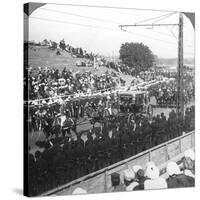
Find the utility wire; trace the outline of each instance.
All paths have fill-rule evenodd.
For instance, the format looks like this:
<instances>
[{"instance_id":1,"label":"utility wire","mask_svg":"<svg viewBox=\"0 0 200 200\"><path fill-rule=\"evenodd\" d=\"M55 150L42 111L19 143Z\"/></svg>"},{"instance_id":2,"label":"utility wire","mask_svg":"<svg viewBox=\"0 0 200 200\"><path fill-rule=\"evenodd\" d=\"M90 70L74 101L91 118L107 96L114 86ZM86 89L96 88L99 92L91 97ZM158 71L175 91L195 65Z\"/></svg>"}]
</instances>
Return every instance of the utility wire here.
<instances>
[{"instance_id":1,"label":"utility wire","mask_svg":"<svg viewBox=\"0 0 200 200\"><path fill-rule=\"evenodd\" d=\"M64 14L78 17L89 19L99 21L108 23L117 24L118 26L119 23L113 21L107 20L102 19L88 16L76 14L75 13L65 12L51 9L41 8L40 9L52 12Z\"/></svg>"},{"instance_id":2,"label":"utility wire","mask_svg":"<svg viewBox=\"0 0 200 200\"><path fill-rule=\"evenodd\" d=\"M155 23L163 20L167 18L172 16L173 15L177 13L178 12L173 12L175 13L170 13L169 15L161 17L161 18L153 22L154 25Z\"/></svg>"},{"instance_id":3,"label":"utility wire","mask_svg":"<svg viewBox=\"0 0 200 200\"><path fill-rule=\"evenodd\" d=\"M133 7L121 7L111 6L95 5L79 4L58 4L61 5L65 6L80 7L96 8L103 9L111 9L126 10L131 10L146 11L162 12L177 12L179 11L165 10L149 9L131 8ZM56 4L50 3L47 4L53 5L51 4L55 5Z\"/></svg>"},{"instance_id":4,"label":"utility wire","mask_svg":"<svg viewBox=\"0 0 200 200\"><path fill-rule=\"evenodd\" d=\"M164 36L167 36L174 39L174 37L170 34L165 33L152 29L149 30L156 33L157 33ZM177 39L177 38L176 37L176 39Z\"/></svg>"},{"instance_id":5,"label":"utility wire","mask_svg":"<svg viewBox=\"0 0 200 200\"><path fill-rule=\"evenodd\" d=\"M172 15L172 14L176 14L174 12L172 13L168 14L170 13L162 15L156 17L150 18L146 18L148 19L142 20L141 21L134 23L137 24L149 21L160 18L164 17L168 17Z\"/></svg>"},{"instance_id":6,"label":"utility wire","mask_svg":"<svg viewBox=\"0 0 200 200\"><path fill-rule=\"evenodd\" d=\"M167 44L175 46L176 45L177 47L177 44L172 42L167 41L158 39L159 38L150 37L145 35L133 33L133 32L125 30L125 32L129 33L130 34L136 35L147 38L162 42L166 43Z\"/></svg>"},{"instance_id":7,"label":"utility wire","mask_svg":"<svg viewBox=\"0 0 200 200\"><path fill-rule=\"evenodd\" d=\"M119 25L120 23L114 21L101 19L99 18L92 17L83 15L79 15L74 13L65 12L52 9L42 8L40 8L40 9L52 12L59 13L63 14L70 15L83 18L94 20L103 22L110 23L114 24ZM171 12L173 13L170 13L159 16L153 18L149 18L135 23L136 24L143 22L148 21L159 18L167 16L165 17L167 17L172 15L176 13L175 12Z\"/></svg>"},{"instance_id":8,"label":"utility wire","mask_svg":"<svg viewBox=\"0 0 200 200\"><path fill-rule=\"evenodd\" d=\"M80 26L94 28L109 30L114 30L119 31L119 29L115 28L117 29L113 28L105 27L97 26L82 24L68 22L66 21L54 20L43 18L33 17L29 17L33 19L37 19L39 20L53 22L67 24L75 25ZM157 38L150 37L145 35L133 33L129 31L125 30L123 31L136 35L141 36L147 38L153 39L155 40L164 42L169 43L169 42L157 39Z\"/></svg>"},{"instance_id":9,"label":"utility wire","mask_svg":"<svg viewBox=\"0 0 200 200\"><path fill-rule=\"evenodd\" d=\"M56 20L48 19L44 18L34 17L31 16L30 18L34 19L38 19L39 20L53 22L67 24L75 25L84 27L95 28L109 30L120 30L116 28L112 28L106 27L96 26L85 24L74 23L66 21Z\"/></svg>"},{"instance_id":10,"label":"utility wire","mask_svg":"<svg viewBox=\"0 0 200 200\"><path fill-rule=\"evenodd\" d=\"M103 27L99 26L88 25L86 24L73 23L65 21L55 20L43 18L35 17L30 17L30 18L44 21L53 22L67 24L75 25L84 27L95 28L99 29L110 30L121 31L120 29L116 28ZM150 37L146 35L134 33L130 31L128 31L124 29L123 31L126 32L130 34L137 35L141 37L152 39L158 41L163 42L170 45L176 45L178 44L167 41L162 40L152 37Z\"/></svg>"}]
</instances>

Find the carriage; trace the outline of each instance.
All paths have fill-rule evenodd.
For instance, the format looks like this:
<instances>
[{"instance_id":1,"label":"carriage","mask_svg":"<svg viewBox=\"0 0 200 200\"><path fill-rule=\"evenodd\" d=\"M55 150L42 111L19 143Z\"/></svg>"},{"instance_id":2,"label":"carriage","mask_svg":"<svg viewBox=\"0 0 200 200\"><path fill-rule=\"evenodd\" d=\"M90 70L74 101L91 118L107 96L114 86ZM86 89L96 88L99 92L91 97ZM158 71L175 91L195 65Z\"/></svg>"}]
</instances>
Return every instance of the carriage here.
<instances>
[{"instance_id":1,"label":"carriage","mask_svg":"<svg viewBox=\"0 0 200 200\"><path fill-rule=\"evenodd\" d=\"M149 96L148 91L136 90L130 90L128 91L123 91L119 92L118 96L119 110L120 113L128 114L128 120L129 122L134 119L137 115L141 115L151 118L153 114L153 109L151 103L150 105L150 100Z\"/></svg>"},{"instance_id":2,"label":"carriage","mask_svg":"<svg viewBox=\"0 0 200 200\"><path fill-rule=\"evenodd\" d=\"M150 102L148 91L136 90L130 90L128 91L124 90L118 92L117 97L113 103L112 100L108 101L109 102L107 107L102 109L101 110L101 111L97 110L92 116L92 120L91 121L93 125L96 122L114 122L125 120L129 123L133 120L138 116L142 116L146 117L151 118L153 114L153 108Z\"/></svg>"}]
</instances>

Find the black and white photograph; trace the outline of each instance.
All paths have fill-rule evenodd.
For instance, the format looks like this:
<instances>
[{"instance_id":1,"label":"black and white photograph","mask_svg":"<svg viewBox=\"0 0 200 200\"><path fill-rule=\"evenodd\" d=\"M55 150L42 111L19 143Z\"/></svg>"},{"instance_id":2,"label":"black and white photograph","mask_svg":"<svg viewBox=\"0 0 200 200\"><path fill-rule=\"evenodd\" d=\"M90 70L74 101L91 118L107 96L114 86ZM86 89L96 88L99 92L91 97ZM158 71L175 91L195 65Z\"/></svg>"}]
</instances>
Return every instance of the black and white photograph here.
<instances>
[{"instance_id":1,"label":"black and white photograph","mask_svg":"<svg viewBox=\"0 0 200 200\"><path fill-rule=\"evenodd\" d=\"M122 192L131 192L176 188L195 187L195 12L156 9L152 7L148 9L131 7L122 2L121 6L93 4L71 4L36 3L27 3L23 5L24 28L23 59L24 59L23 82L24 96L23 100L24 114L24 196L34 197Z\"/></svg>"}]
</instances>

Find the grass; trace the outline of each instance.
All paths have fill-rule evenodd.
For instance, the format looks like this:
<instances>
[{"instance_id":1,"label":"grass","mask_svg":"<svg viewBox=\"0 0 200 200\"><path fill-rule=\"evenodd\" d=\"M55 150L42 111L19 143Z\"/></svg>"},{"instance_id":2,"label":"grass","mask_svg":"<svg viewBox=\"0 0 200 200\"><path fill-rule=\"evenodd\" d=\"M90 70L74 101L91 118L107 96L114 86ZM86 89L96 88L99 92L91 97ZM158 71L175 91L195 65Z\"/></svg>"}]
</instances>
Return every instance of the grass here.
<instances>
[{"instance_id":1,"label":"grass","mask_svg":"<svg viewBox=\"0 0 200 200\"><path fill-rule=\"evenodd\" d=\"M90 72L95 73L98 75L104 74L106 71L113 72L111 71L116 72L116 71L112 69L108 69L107 67L100 67L98 70L93 67L77 67L76 64L77 61L84 61L87 59L81 58L76 58L72 57L69 53L65 51L61 51L61 55L56 55L56 51L54 51L44 47L31 47L29 50L29 54L28 58L29 66L31 66L36 69L39 65L41 68L45 68L47 66L53 68L59 69L60 70L64 69L65 66L67 70L71 70L74 72L81 71L79 72L92 71ZM133 78L129 75L125 75L121 73L120 74L120 75L123 79L127 81L126 85L129 85Z\"/></svg>"}]
</instances>

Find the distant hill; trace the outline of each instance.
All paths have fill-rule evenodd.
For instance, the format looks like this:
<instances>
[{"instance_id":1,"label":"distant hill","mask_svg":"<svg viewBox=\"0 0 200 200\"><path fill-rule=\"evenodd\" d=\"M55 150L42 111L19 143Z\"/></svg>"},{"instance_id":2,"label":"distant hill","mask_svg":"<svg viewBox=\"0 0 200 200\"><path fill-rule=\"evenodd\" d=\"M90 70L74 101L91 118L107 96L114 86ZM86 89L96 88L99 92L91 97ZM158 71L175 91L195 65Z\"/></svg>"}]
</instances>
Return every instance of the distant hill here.
<instances>
[{"instance_id":1,"label":"distant hill","mask_svg":"<svg viewBox=\"0 0 200 200\"><path fill-rule=\"evenodd\" d=\"M156 64L159 65L167 65L176 66L177 64L177 58L159 58L156 60ZM190 58L186 58L185 60L184 58L184 64L187 65L187 64L190 65L194 65L195 61L194 63L194 59Z\"/></svg>"},{"instance_id":2,"label":"distant hill","mask_svg":"<svg viewBox=\"0 0 200 200\"><path fill-rule=\"evenodd\" d=\"M56 55L56 50L51 50L46 47L32 46L29 49L29 53L28 58L29 66L33 66L31 67L36 68L39 66L42 68L47 66L61 70L65 67L69 70L76 71L84 72L85 71L90 71L93 73L97 73L95 74L100 75L106 72L106 71L118 73L116 71L112 69L108 69L107 67L100 67L97 71L93 66L91 67L80 67L76 66L76 62L79 61L85 61L88 59L82 58L78 58L74 57L69 53L65 51L60 51L62 55ZM123 75L121 72L120 75L123 79L127 81L127 85L128 84L132 81L133 77L129 75Z\"/></svg>"}]
</instances>

